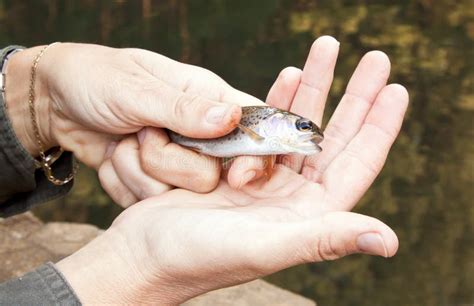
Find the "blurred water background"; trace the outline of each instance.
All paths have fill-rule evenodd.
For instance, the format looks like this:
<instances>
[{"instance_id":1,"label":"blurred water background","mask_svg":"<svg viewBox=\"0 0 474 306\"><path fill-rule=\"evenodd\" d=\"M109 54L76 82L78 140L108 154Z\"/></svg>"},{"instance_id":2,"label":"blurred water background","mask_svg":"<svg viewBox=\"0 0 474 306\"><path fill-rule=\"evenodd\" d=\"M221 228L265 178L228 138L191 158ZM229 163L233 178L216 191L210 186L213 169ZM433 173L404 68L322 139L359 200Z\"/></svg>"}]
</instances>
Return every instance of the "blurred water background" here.
<instances>
[{"instance_id":1,"label":"blurred water background","mask_svg":"<svg viewBox=\"0 0 474 306\"><path fill-rule=\"evenodd\" d=\"M473 181L474 139L473 119L474 109L474 2L467 0L367 1L251 0L229 1L211 0L175 1L156 1L32 0L26 1L0 0L0 45L19 44L30 46L56 41L90 42L117 47L137 47L153 50L175 59L205 67L219 74L233 86L264 99L269 88L281 69L290 65L302 67L311 44L316 37L326 34L335 36L341 43L341 51L329 100L327 115L332 112L342 95L350 75L363 54L372 49L381 49L391 57L392 71L390 81L404 84L410 92L411 103L402 132L391 152L385 168L356 210L377 217L394 228L400 239L399 254L391 260L355 255L337 261L295 267L268 277L270 281L313 299L321 305L449 305L474 303L474 185ZM120 210L101 189L94 172L83 167L71 194L34 210L45 221L55 220L93 223L103 228L108 226Z\"/></svg>"}]
</instances>

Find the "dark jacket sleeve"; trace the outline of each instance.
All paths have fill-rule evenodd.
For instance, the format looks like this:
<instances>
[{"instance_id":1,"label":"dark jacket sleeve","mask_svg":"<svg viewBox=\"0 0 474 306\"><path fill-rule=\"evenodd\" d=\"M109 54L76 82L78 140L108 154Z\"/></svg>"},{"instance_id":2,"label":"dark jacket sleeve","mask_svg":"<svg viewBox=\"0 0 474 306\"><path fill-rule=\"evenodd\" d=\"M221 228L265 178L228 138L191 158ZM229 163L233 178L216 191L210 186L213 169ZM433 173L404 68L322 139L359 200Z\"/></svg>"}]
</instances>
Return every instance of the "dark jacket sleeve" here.
<instances>
[{"instance_id":1,"label":"dark jacket sleeve","mask_svg":"<svg viewBox=\"0 0 474 306\"><path fill-rule=\"evenodd\" d=\"M23 147L16 136L9 119L3 95L0 93L0 217L6 217L26 211L35 205L61 196L67 193L72 187L72 182L61 186L56 186L49 182L42 172L42 170L36 170L33 159ZM53 165L53 172L59 177L66 177L72 170L72 153L64 153ZM5 56L19 46L10 46L0 51L0 71ZM26 88L29 85L25 83ZM8 97L8 93L4 94Z\"/></svg>"},{"instance_id":2,"label":"dark jacket sleeve","mask_svg":"<svg viewBox=\"0 0 474 306\"><path fill-rule=\"evenodd\" d=\"M80 301L62 275L54 266L52 263L48 263L21 277L0 284L0 305L81 305Z\"/></svg>"}]
</instances>

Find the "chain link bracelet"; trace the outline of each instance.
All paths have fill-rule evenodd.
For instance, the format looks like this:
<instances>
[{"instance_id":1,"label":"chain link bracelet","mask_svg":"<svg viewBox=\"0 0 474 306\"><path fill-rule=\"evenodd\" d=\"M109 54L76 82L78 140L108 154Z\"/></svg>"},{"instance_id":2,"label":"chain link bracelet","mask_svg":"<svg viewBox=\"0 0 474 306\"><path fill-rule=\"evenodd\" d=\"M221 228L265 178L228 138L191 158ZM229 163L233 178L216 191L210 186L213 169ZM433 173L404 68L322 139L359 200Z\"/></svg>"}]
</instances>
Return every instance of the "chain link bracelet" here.
<instances>
[{"instance_id":1,"label":"chain link bracelet","mask_svg":"<svg viewBox=\"0 0 474 306\"><path fill-rule=\"evenodd\" d=\"M63 185L69 183L74 177L77 172L79 166L73 157L73 168L71 173L66 178L62 179L57 178L53 175L53 171L51 166L54 161L58 159L63 152L63 148L59 147L51 154L47 156L45 152L44 145L41 139L38 123L36 118L35 101L36 98L35 93L35 88L37 68L41 58L50 47L58 43L56 42L44 47L37 55L34 60L31 68L30 81L28 100L29 109L33 126L33 130L39 152L39 160L36 160L43 171L48 180L55 185Z\"/></svg>"}]
</instances>

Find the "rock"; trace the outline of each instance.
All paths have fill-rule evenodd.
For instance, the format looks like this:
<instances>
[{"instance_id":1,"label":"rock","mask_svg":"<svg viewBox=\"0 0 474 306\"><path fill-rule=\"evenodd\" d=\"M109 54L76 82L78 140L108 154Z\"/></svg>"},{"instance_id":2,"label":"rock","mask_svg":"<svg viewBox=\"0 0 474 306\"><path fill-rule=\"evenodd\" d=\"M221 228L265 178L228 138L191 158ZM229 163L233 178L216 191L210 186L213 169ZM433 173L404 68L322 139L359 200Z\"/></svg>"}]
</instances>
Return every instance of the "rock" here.
<instances>
[{"instance_id":1,"label":"rock","mask_svg":"<svg viewBox=\"0 0 474 306\"><path fill-rule=\"evenodd\" d=\"M97 236L101 232L97 227L87 224L56 223L48 223L42 227L42 228L31 235L30 239L35 242L38 246L43 248L60 258L65 257L73 253Z\"/></svg>"},{"instance_id":2,"label":"rock","mask_svg":"<svg viewBox=\"0 0 474 306\"><path fill-rule=\"evenodd\" d=\"M0 282L13 277L17 277L48 261L56 262L79 249L103 231L94 226L86 224L64 223L52 223L44 224L31 213L27 213L4 219L0 218L0 268ZM256 280L248 283L211 292L195 298L182 305L188 306L217 305L250 306L267 305L282 306L286 305L305 306L313 306L315 302L260 280Z\"/></svg>"},{"instance_id":3,"label":"rock","mask_svg":"<svg viewBox=\"0 0 474 306\"><path fill-rule=\"evenodd\" d=\"M81 248L84 245L98 235L102 231L92 225L63 223L54 223L44 224L31 213L27 213L4 219L0 218L0 260L3 264L0 267L0 281L19 276L48 261L56 262Z\"/></svg>"},{"instance_id":4,"label":"rock","mask_svg":"<svg viewBox=\"0 0 474 306\"><path fill-rule=\"evenodd\" d=\"M209 305L228 306L256 306L261 305L284 306L316 306L315 302L306 298L290 292L261 280L257 280L244 284L210 292L206 294L197 297L183 304L183 306L205 306Z\"/></svg>"}]
</instances>

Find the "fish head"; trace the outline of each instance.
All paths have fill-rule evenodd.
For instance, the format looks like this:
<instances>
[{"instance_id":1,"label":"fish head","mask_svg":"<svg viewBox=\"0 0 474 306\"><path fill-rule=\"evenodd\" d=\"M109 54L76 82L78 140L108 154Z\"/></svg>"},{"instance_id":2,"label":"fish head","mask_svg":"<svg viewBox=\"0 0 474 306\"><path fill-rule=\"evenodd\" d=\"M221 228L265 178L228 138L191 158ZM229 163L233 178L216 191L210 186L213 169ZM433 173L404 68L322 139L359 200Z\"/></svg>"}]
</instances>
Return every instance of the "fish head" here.
<instances>
[{"instance_id":1,"label":"fish head","mask_svg":"<svg viewBox=\"0 0 474 306\"><path fill-rule=\"evenodd\" d=\"M301 116L285 111L278 110L261 121L259 125L259 134L265 137L266 141L270 142L273 147L278 147L287 153L298 153L306 155L316 154L322 150L319 144L324 138L322 130L313 122L310 120Z\"/></svg>"}]
</instances>

